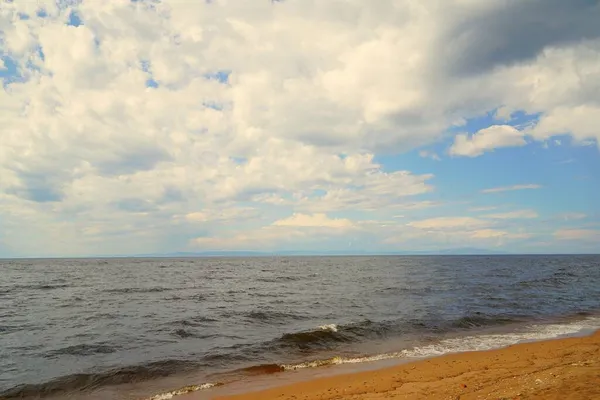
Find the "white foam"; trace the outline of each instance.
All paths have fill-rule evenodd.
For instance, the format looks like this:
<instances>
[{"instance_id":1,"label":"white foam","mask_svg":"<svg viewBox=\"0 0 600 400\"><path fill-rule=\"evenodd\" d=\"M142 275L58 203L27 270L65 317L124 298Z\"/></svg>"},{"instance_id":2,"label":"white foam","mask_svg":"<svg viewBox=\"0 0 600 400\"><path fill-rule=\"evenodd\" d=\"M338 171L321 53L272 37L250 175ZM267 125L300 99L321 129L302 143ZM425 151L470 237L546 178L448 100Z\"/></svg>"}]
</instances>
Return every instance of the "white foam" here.
<instances>
[{"instance_id":1,"label":"white foam","mask_svg":"<svg viewBox=\"0 0 600 400\"><path fill-rule=\"evenodd\" d=\"M321 330L324 331L337 332L338 330L338 326L335 324L326 324L328 325L324 325L317 327Z\"/></svg>"},{"instance_id":2,"label":"white foam","mask_svg":"<svg viewBox=\"0 0 600 400\"><path fill-rule=\"evenodd\" d=\"M322 367L322 366L342 364L344 363L344 359L340 357L332 357L334 358L327 359L310 361L302 363L296 364L285 364L280 366L286 371L295 370L310 368Z\"/></svg>"},{"instance_id":3,"label":"white foam","mask_svg":"<svg viewBox=\"0 0 600 400\"><path fill-rule=\"evenodd\" d=\"M555 338L567 335L572 335L587 330L600 328L600 318L587 318L589 319L568 324L560 324L532 325L523 331L510 333L477 335L449 339L445 339L436 344L421 346L399 352L403 357L410 358L419 358L443 355L444 354L461 352L487 350L509 346L520 342L542 340Z\"/></svg>"},{"instance_id":4,"label":"white foam","mask_svg":"<svg viewBox=\"0 0 600 400\"><path fill-rule=\"evenodd\" d=\"M372 362L393 359L414 359L430 357L453 353L494 349L509 346L521 342L551 339L593 330L600 329L600 317L591 317L577 322L560 324L535 324L527 327L521 331L509 333L473 335L463 337L444 339L434 344L425 345L399 351L369 356L349 358L335 357L327 359L310 361L304 363L281 365L282 369L287 371L336 365ZM206 383L201 385L192 385L170 392L160 393L144 400L169 400L176 396L211 388L220 384ZM337 332L337 325L331 324L318 327L320 330Z\"/></svg>"},{"instance_id":5,"label":"white foam","mask_svg":"<svg viewBox=\"0 0 600 400\"><path fill-rule=\"evenodd\" d=\"M568 324L537 324L531 325L522 331L510 333L474 335L457 338L444 339L437 343L400 351L369 356L349 358L337 357L329 359L312 361L291 365L282 365L283 370L293 370L333 365L372 362L393 359L413 359L424 358L459 352L489 350L509 346L520 342L550 339L575 334L589 330L595 330L600 328L600 318L595 317Z\"/></svg>"},{"instance_id":6,"label":"white foam","mask_svg":"<svg viewBox=\"0 0 600 400\"><path fill-rule=\"evenodd\" d=\"M206 383L199 385L192 385L181 388L173 391L157 394L143 400L168 400L180 395L186 394L194 392L211 388L218 385L214 383Z\"/></svg>"}]
</instances>

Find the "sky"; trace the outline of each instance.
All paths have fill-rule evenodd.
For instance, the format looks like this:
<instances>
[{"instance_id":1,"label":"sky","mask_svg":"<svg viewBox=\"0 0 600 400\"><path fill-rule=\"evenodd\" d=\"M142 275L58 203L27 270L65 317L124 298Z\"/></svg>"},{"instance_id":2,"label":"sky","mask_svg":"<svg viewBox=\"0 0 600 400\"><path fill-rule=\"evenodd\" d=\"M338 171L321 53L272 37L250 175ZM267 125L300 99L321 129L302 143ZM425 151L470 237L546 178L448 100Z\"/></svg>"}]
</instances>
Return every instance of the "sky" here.
<instances>
[{"instance_id":1,"label":"sky","mask_svg":"<svg viewBox=\"0 0 600 400\"><path fill-rule=\"evenodd\" d=\"M600 253L600 2L596 0L268 0L128 1L31 0L0 3L0 257L62 257L208 251L429 251L468 247L515 253Z\"/></svg>"}]
</instances>

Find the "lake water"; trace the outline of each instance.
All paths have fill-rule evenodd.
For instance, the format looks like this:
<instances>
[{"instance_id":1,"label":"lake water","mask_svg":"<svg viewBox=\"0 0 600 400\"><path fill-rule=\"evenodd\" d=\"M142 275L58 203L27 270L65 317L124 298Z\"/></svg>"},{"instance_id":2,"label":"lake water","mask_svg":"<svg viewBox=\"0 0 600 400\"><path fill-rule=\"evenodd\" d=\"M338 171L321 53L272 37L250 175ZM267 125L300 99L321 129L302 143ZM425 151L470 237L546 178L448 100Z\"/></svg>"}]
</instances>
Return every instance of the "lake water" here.
<instances>
[{"instance_id":1,"label":"lake water","mask_svg":"<svg viewBox=\"0 0 600 400\"><path fill-rule=\"evenodd\" d=\"M208 258L0 260L0 398L46 397L94 399L145 399L184 385L225 384L251 376L334 364L365 363L383 359L400 361L458 351L493 348L525 340L535 340L575 334L600 327L600 256L437 256Z\"/></svg>"}]
</instances>

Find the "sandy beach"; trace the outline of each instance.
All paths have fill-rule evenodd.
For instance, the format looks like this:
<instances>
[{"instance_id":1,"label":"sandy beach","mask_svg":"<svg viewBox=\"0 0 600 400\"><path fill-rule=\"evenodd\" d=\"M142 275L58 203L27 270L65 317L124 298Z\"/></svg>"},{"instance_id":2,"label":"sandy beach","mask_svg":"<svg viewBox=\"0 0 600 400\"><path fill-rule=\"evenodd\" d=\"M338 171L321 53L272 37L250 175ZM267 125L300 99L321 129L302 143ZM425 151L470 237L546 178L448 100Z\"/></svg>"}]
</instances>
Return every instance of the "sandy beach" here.
<instances>
[{"instance_id":1,"label":"sandy beach","mask_svg":"<svg viewBox=\"0 0 600 400\"><path fill-rule=\"evenodd\" d=\"M539 342L523 343L500 349L488 351L452 354L379 370L318 379L251 393L229 396L219 396L217 392L214 398L221 400L256 400L285 399L308 400L351 399L359 400L398 399L491 399L495 400L504 399L600 399L600 330L589 336L559 339ZM182 396L193 400L194 395Z\"/></svg>"}]
</instances>

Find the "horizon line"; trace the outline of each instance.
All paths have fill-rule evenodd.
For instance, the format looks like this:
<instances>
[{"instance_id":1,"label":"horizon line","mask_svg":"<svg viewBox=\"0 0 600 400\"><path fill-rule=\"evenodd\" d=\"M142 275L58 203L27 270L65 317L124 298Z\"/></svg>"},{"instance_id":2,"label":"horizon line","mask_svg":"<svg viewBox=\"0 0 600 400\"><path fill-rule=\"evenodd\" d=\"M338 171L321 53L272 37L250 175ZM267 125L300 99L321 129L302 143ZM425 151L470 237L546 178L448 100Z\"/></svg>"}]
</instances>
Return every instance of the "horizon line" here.
<instances>
[{"instance_id":1,"label":"horizon line","mask_svg":"<svg viewBox=\"0 0 600 400\"><path fill-rule=\"evenodd\" d=\"M9 257L0 256L0 260L30 260L53 259L125 259L129 258L134 259L154 259L177 258L241 258L250 257L254 258L269 257L379 257L390 257L394 256L417 257L437 256L441 257L446 256L518 256L600 256L600 253L523 253L493 252L487 253L467 252L463 253L459 252L455 253L431 252L417 252L395 253L391 252L355 253L338 253L334 252L330 253L290 252L248 252L241 251L232 253L224 252L210 252L194 254L193 253L177 255L178 254L130 255L100 255L78 256L7 256Z\"/></svg>"}]
</instances>

